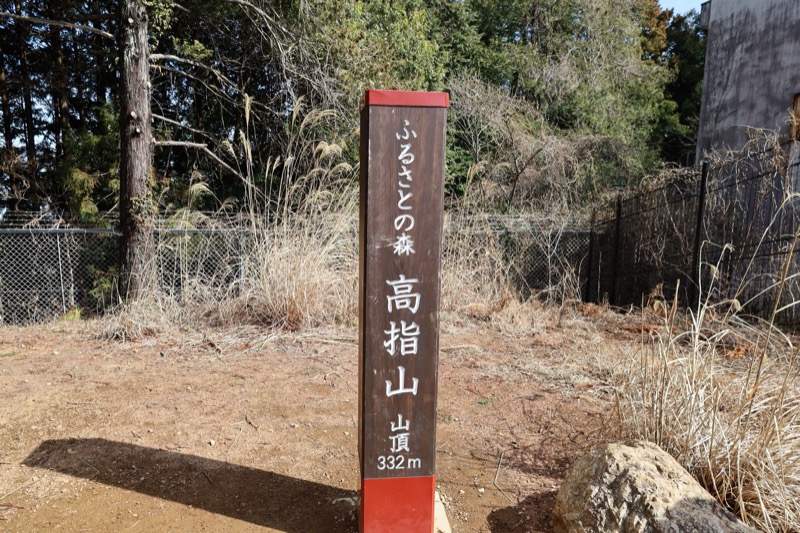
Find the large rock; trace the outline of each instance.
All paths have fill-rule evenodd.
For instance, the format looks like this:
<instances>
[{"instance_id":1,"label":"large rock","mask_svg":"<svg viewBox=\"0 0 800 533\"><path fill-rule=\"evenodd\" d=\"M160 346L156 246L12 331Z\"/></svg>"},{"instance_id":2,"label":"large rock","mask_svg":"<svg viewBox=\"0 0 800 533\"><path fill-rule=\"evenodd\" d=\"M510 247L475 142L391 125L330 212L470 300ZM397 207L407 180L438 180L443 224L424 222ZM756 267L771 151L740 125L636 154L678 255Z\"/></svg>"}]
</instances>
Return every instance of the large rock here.
<instances>
[{"instance_id":1,"label":"large rock","mask_svg":"<svg viewBox=\"0 0 800 533\"><path fill-rule=\"evenodd\" d=\"M640 441L602 445L576 462L559 490L553 516L555 533L606 532L643 533L719 533L725 532L748 533L757 531L743 524L731 513L724 508L684 469L668 454L652 443Z\"/></svg>"}]
</instances>

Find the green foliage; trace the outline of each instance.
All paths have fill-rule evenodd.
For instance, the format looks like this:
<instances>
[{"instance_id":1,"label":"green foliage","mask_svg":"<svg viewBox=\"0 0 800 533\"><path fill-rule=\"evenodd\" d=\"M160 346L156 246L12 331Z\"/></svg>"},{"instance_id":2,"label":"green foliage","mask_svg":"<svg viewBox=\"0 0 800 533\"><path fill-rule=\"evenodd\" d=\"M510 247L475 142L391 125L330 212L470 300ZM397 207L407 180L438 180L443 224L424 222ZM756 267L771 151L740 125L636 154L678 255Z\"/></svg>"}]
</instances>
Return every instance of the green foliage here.
<instances>
[{"instance_id":1,"label":"green foliage","mask_svg":"<svg viewBox=\"0 0 800 533\"><path fill-rule=\"evenodd\" d=\"M455 136L448 138L446 150L446 177L445 181L446 195L454 197L461 197L466 193L469 183L468 178L470 170L477 162L465 147L455 142Z\"/></svg>"},{"instance_id":2,"label":"green foliage","mask_svg":"<svg viewBox=\"0 0 800 533\"><path fill-rule=\"evenodd\" d=\"M481 37L475 24L474 15L469 9L465 2L446 0L430 0L426 1L428 14L434 21L435 26L438 27L438 33L435 37L444 56L447 79L456 74L486 72L490 72L493 67L493 62L500 57L481 42Z\"/></svg>"},{"instance_id":3,"label":"green foliage","mask_svg":"<svg viewBox=\"0 0 800 533\"><path fill-rule=\"evenodd\" d=\"M371 88L414 90L440 90L443 86L449 53L440 45L436 18L420 0L390 0L378 2L363 2L354 0L321 3L315 16L321 24L312 33L329 55L337 81L338 89L348 95L348 102L357 102L366 89Z\"/></svg>"},{"instance_id":4,"label":"green foliage","mask_svg":"<svg viewBox=\"0 0 800 533\"><path fill-rule=\"evenodd\" d=\"M89 269L89 275L93 282L93 286L89 293L91 302L94 306L95 310L100 311L109 307L115 303L115 288L119 273L116 266L108 268L104 270L90 264Z\"/></svg>"},{"instance_id":5,"label":"green foliage","mask_svg":"<svg viewBox=\"0 0 800 533\"><path fill-rule=\"evenodd\" d=\"M182 57L197 62L203 62L209 60L214 53L203 44L196 39L191 42L175 39L173 39L173 46L178 54Z\"/></svg>"},{"instance_id":6,"label":"green foliage","mask_svg":"<svg viewBox=\"0 0 800 533\"><path fill-rule=\"evenodd\" d=\"M151 44L153 46L157 45L161 38L168 33L171 27L173 14L175 9L175 0L144 0L144 4L147 6L148 16L148 26Z\"/></svg>"},{"instance_id":7,"label":"green foliage","mask_svg":"<svg viewBox=\"0 0 800 533\"><path fill-rule=\"evenodd\" d=\"M116 117L107 106L99 114L102 124L97 130L104 133L93 133L87 130L69 130L64 137L65 153L56 170L56 174L62 187L66 203L73 215L85 222L98 222L99 211L107 211L116 203L119 190L118 163L119 151L119 138L116 125Z\"/></svg>"},{"instance_id":8,"label":"green foliage","mask_svg":"<svg viewBox=\"0 0 800 533\"><path fill-rule=\"evenodd\" d=\"M342 158L353 167L358 160L358 111L365 89L450 90L453 95L447 141L447 194L461 198L478 189L487 198L502 198L503 208L529 208L534 198L556 196L573 205L583 204L605 188L630 183L666 161L683 161L691 150L699 107L704 41L695 17L673 17L654 0L374 0L249 0L244 4L206 0L147 0L151 52L163 55L152 70L152 110L165 119L154 118L154 138L186 145L154 149L152 193L164 207L211 209L227 198L245 199L251 186L273 194L286 173L276 161L302 176L314 168L314 158L288 161L297 150L298 123L293 123L299 101L310 111L330 109L337 113L305 130L303 137L342 146ZM88 221L117 204L118 122L106 102L117 101L118 55L86 31L51 33L46 25L35 25L23 36L29 52L31 93L41 103L35 117L36 139L50 139L57 130L64 142L39 141L38 175L45 177L28 190ZM13 38L4 52L16 145L21 147L25 130L22 62ZM119 29L107 16L116 12L116 3L103 0L92 4L53 4L53 17L113 32ZM69 71L62 77L55 62L57 41ZM63 118L56 124L58 95L69 94ZM0 185L10 190L12 178L0 174ZM16 22L3 20L4 28L17 33ZM28 16L42 15L30 6ZM14 154L24 161L23 149Z\"/></svg>"},{"instance_id":9,"label":"green foliage","mask_svg":"<svg viewBox=\"0 0 800 533\"><path fill-rule=\"evenodd\" d=\"M79 307L74 307L66 312L62 317L62 320L67 321L80 321L82 317L82 309Z\"/></svg>"},{"instance_id":10,"label":"green foliage","mask_svg":"<svg viewBox=\"0 0 800 533\"><path fill-rule=\"evenodd\" d=\"M599 192L606 187L626 184L657 168L660 163L659 146L666 133L678 131L680 126L674 104L666 98L664 88L673 75L662 60L655 61L666 48L666 21L670 17L653 0L464 0L462 17L453 19L467 22L479 38L452 48L456 64L469 68L485 82L505 90L512 98L533 104L539 118L525 127L522 112L513 120L520 126L514 135L543 139L553 134L566 136L589 151L584 155L590 164L571 166L567 173L575 172L575 184L582 184L584 191ZM456 164L460 174L467 165L459 164L458 146L451 146L448 163ZM492 158L503 159L500 151L506 150L506 159L513 167L508 147L497 145ZM458 49L480 59L473 63L458 55ZM463 136L456 123L454 134L457 139ZM457 112L459 102L454 99L453 111ZM577 194L584 201L591 198L584 194ZM482 132L498 131L493 127Z\"/></svg>"},{"instance_id":11,"label":"green foliage","mask_svg":"<svg viewBox=\"0 0 800 533\"><path fill-rule=\"evenodd\" d=\"M699 26L699 14L695 11L683 16L676 16L671 20L667 30L667 46L668 65L674 76L665 87L666 97L675 103L675 110L679 118L679 125L665 135L662 151L665 160L683 163L694 158L696 135L700 112L706 45L706 34Z\"/></svg>"}]
</instances>

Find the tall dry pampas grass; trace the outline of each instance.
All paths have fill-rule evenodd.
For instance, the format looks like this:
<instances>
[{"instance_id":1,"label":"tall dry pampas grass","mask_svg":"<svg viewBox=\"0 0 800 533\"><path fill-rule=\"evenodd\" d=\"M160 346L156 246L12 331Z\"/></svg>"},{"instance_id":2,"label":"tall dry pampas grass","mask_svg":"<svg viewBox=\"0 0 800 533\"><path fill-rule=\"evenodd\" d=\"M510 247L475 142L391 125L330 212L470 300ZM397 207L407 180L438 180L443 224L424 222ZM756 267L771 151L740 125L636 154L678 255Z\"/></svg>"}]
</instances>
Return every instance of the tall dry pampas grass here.
<instances>
[{"instance_id":1,"label":"tall dry pampas grass","mask_svg":"<svg viewBox=\"0 0 800 533\"><path fill-rule=\"evenodd\" d=\"M353 322L356 315L357 245L357 186L353 168L341 160L346 147L343 140L328 142L318 137L326 122L334 118L332 111L304 110L302 102L298 102L292 115L291 134L283 159L269 162L267 180L272 187L261 191L250 176L247 180L247 235L250 246L242 252L242 275L234 298L225 299L208 312L221 324L258 323L296 329L324 324Z\"/></svg>"},{"instance_id":2,"label":"tall dry pampas grass","mask_svg":"<svg viewBox=\"0 0 800 533\"><path fill-rule=\"evenodd\" d=\"M151 267L160 271L160 285L149 289L145 297L119 306L106 316L103 336L117 338L136 338L182 324L198 322L213 325L257 324L295 329L329 323L354 322L357 273L357 182L354 169L342 160L346 141L329 142L321 138L327 122L336 118L331 111L306 110L303 101L297 101L288 128L290 133L283 157L268 161L263 176L255 176L252 148L246 134L242 134L238 152L227 142L230 157L240 156L240 172L246 192L234 217L231 202L224 202L220 209L224 223L209 233L190 233L198 227L214 226L214 221L190 209L182 210L165 223L171 228L191 232L159 240L159 249ZM193 188L198 195L207 190L201 182ZM245 99L245 116L249 110L249 101Z\"/></svg>"},{"instance_id":3,"label":"tall dry pampas grass","mask_svg":"<svg viewBox=\"0 0 800 533\"><path fill-rule=\"evenodd\" d=\"M220 303L217 309L218 321L224 324L247 323L274 325L291 329L338 323L354 323L356 311L357 252L353 238L353 216L340 216L324 220L286 221L268 231L254 232L255 243L244 259L246 275L241 286L241 293L235 298Z\"/></svg>"}]
</instances>

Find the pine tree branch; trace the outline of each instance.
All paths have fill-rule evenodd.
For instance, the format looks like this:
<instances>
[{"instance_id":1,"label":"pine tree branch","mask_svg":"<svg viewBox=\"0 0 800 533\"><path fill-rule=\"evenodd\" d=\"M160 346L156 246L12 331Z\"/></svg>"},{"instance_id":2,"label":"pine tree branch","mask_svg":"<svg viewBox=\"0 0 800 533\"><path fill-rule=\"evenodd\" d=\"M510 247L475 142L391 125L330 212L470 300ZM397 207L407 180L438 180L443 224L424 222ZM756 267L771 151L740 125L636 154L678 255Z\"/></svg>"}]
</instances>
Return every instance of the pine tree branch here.
<instances>
[{"instance_id":1,"label":"pine tree branch","mask_svg":"<svg viewBox=\"0 0 800 533\"><path fill-rule=\"evenodd\" d=\"M80 30L90 32L98 35L110 40L115 41L115 36L109 32L88 26L62 21L19 15L4 12L0 12L0 17L9 18L16 20L33 23Z\"/></svg>"}]
</instances>

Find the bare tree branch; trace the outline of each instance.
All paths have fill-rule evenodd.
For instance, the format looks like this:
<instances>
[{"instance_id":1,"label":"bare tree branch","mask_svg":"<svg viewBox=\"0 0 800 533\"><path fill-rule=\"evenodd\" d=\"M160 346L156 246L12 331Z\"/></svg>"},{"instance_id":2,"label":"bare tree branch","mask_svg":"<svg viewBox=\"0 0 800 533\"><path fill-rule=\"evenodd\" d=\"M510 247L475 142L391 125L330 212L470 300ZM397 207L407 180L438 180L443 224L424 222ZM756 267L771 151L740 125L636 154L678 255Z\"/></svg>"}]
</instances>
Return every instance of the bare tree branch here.
<instances>
[{"instance_id":1,"label":"bare tree branch","mask_svg":"<svg viewBox=\"0 0 800 533\"><path fill-rule=\"evenodd\" d=\"M181 147L197 149L202 151L205 153L225 169L236 176L243 179L242 175L236 170L226 163L209 149L205 143L199 143L180 141L156 141L153 146L160 147Z\"/></svg>"},{"instance_id":2,"label":"bare tree branch","mask_svg":"<svg viewBox=\"0 0 800 533\"><path fill-rule=\"evenodd\" d=\"M114 41L116 40L114 35L108 32L88 26L55 20L18 15L4 12L0 12L0 17L10 18L16 20L38 24L42 24L60 27L75 29L90 32L98 35L110 40Z\"/></svg>"},{"instance_id":3,"label":"bare tree branch","mask_svg":"<svg viewBox=\"0 0 800 533\"><path fill-rule=\"evenodd\" d=\"M208 89L214 95L221 99L235 104L238 101L226 94L218 87L208 83L204 80L185 71L179 69L161 65L151 65L151 69L156 69L159 71L164 71L174 73L174 74L188 78L198 82Z\"/></svg>"},{"instance_id":4,"label":"bare tree branch","mask_svg":"<svg viewBox=\"0 0 800 533\"><path fill-rule=\"evenodd\" d=\"M247 0L226 0L231 3L236 4L244 8L245 13L249 11L253 12L265 22L261 25L257 21L253 21L256 28L260 28L263 24L272 36L271 42L278 48L279 53L277 57L286 69L284 58L287 56L287 51L284 45L284 40L292 34L288 29L280 24L276 17L269 14L260 7ZM280 38L279 33L283 35L283 39Z\"/></svg>"},{"instance_id":5,"label":"bare tree branch","mask_svg":"<svg viewBox=\"0 0 800 533\"><path fill-rule=\"evenodd\" d=\"M190 65L207 71L215 75L219 79L234 88L238 90L238 88L236 84L221 72L207 65L190 59L168 54L152 54L149 56L152 61L171 61Z\"/></svg>"},{"instance_id":6,"label":"bare tree branch","mask_svg":"<svg viewBox=\"0 0 800 533\"><path fill-rule=\"evenodd\" d=\"M154 118L170 124L172 124L207 138L210 140L213 140L211 136L206 132L199 130L183 124L177 121L152 112L151 111L151 116Z\"/></svg>"},{"instance_id":7,"label":"bare tree branch","mask_svg":"<svg viewBox=\"0 0 800 533\"><path fill-rule=\"evenodd\" d=\"M252 3L245 0L226 0L232 3L248 8L254 11L264 19L269 22L276 27L286 34L290 33L286 28L282 26L270 15L265 11Z\"/></svg>"}]
</instances>

